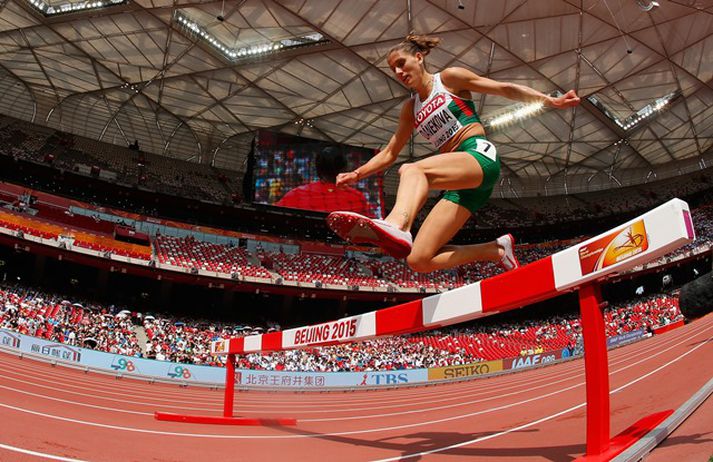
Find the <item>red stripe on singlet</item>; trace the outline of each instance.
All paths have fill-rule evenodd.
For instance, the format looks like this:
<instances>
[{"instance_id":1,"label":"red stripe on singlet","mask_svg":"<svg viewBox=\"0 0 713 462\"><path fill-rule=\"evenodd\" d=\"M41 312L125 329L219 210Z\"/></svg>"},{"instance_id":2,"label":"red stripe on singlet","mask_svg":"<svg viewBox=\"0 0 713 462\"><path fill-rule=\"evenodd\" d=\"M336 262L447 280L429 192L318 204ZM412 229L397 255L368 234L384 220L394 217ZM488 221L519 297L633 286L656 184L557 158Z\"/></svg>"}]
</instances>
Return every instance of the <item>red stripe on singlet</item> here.
<instances>
[{"instance_id":1,"label":"red stripe on singlet","mask_svg":"<svg viewBox=\"0 0 713 462\"><path fill-rule=\"evenodd\" d=\"M468 117L474 116L474 111L460 98L453 95L451 97L452 99L463 113Z\"/></svg>"}]
</instances>

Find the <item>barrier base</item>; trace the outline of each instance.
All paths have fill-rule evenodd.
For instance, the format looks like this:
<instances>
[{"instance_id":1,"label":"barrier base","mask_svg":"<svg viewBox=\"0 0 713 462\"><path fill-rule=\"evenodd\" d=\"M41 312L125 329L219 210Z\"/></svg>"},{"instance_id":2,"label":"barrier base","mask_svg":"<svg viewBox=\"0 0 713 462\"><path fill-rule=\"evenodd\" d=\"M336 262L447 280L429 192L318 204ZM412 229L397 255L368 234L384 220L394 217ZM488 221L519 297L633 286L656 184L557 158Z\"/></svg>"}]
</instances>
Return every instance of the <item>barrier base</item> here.
<instances>
[{"instance_id":1,"label":"barrier base","mask_svg":"<svg viewBox=\"0 0 713 462\"><path fill-rule=\"evenodd\" d=\"M154 416L156 420L189 423L228 425L257 426L292 426L297 424L297 420L288 418L247 418L235 417L186 415L160 412L155 412Z\"/></svg>"},{"instance_id":2,"label":"barrier base","mask_svg":"<svg viewBox=\"0 0 713 462\"><path fill-rule=\"evenodd\" d=\"M641 419L610 440L609 448L600 454L585 455L575 459L575 462L600 462L609 461L634 444L665 420L675 411L672 410L666 410L648 416Z\"/></svg>"}]
</instances>

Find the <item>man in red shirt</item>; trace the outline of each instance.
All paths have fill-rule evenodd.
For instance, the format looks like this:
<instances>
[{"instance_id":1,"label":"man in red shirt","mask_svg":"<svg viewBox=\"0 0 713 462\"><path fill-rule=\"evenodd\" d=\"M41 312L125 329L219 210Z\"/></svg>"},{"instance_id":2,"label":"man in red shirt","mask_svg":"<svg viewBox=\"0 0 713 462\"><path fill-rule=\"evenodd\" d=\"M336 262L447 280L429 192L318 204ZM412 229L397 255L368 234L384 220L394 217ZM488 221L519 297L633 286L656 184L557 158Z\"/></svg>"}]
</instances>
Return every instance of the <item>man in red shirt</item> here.
<instances>
[{"instance_id":1,"label":"man in red shirt","mask_svg":"<svg viewBox=\"0 0 713 462\"><path fill-rule=\"evenodd\" d=\"M369 216L373 216L368 203L362 192L350 186L336 187L336 176L347 168L345 156L335 147L327 147L316 156L316 167L319 180L293 189L283 196L275 205L285 207L327 212L338 210L346 210Z\"/></svg>"}]
</instances>

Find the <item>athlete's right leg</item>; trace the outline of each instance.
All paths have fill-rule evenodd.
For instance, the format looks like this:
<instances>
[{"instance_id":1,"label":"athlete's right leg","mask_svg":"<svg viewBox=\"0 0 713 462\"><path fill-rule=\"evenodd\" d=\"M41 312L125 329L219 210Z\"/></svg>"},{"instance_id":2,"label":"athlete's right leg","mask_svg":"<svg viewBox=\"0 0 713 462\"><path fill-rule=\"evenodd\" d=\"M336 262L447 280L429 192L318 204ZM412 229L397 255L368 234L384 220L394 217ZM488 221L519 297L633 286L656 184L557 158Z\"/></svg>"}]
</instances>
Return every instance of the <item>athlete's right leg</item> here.
<instances>
[{"instance_id":1,"label":"athlete's right leg","mask_svg":"<svg viewBox=\"0 0 713 462\"><path fill-rule=\"evenodd\" d=\"M468 152L454 152L430 157L411 164L403 164L399 170L400 180L396 202L390 214L383 220L373 220L351 212L333 212L328 218L329 226L344 239L354 243L366 243L378 245L395 258L404 258L411 252L412 240L410 230L418 213L424 204L430 189L460 190L477 188L482 184L484 175L482 167L476 159Z\"/></svg>"}]
</instances>

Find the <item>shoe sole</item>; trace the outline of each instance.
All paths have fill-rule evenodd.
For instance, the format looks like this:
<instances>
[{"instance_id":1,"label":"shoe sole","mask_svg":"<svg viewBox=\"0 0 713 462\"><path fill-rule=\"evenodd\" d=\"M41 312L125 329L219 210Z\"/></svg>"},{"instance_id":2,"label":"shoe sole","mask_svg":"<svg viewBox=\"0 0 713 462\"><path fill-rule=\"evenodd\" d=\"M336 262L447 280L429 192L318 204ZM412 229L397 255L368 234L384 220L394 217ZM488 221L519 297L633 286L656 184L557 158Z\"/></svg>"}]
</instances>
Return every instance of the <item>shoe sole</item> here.
<instances>
[{"instance_id":1,"label":"shoe sole","mask_svg":"<svg viewBox=\"0 0 713 462\"><path fill-rule=\"evenodd\" d=\"M411 248L410 244L404 241L395 238L381 229L370 220L356 214L332 212L327 218L328 226L338 235L344 240L356 244L368 244L375 245L381 248L388 254L395 258L402 259L409 255Z\"/></svg>"}]
</instances>

